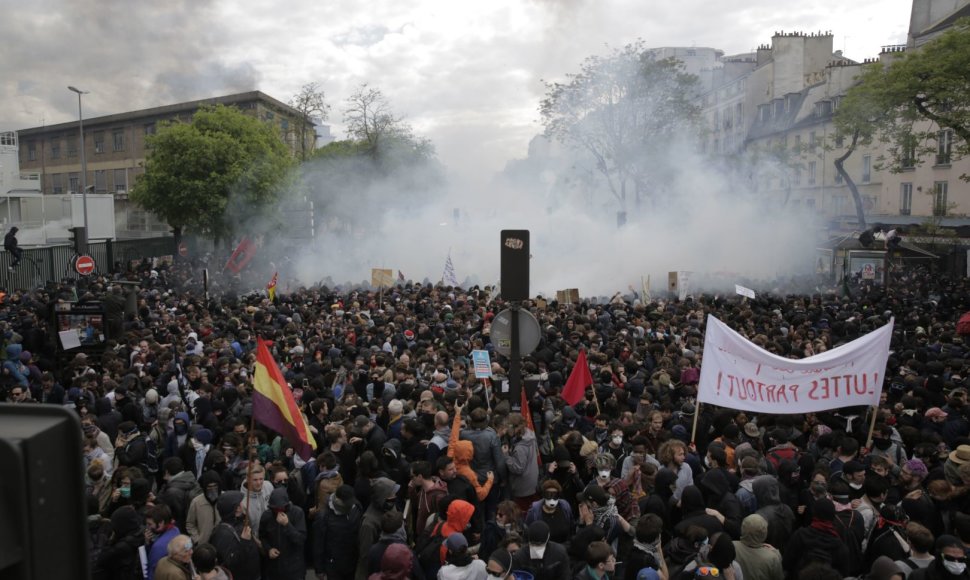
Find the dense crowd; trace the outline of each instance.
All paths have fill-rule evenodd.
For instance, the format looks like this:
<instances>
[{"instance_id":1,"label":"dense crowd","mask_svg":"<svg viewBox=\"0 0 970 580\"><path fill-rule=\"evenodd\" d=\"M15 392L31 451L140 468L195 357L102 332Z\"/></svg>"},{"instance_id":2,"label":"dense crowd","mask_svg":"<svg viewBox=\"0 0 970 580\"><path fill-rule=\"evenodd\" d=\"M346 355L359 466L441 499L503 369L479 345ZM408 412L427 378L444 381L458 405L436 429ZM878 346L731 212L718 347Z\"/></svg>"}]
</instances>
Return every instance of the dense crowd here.
<instances>
[{"instance_id":1,"label":"dense crowd","mask_svg":"<svg viewBox=\"0 0 970 580\"><path fill-rule=\"evenodd\" d=\"M0 306L6 358L0 378L0 399L20 403L63 405L77 412L82 426L91 569L95 580L211 578L297 580L312 572L324 579L672 579L720 575L728 580L965 578L970 541L970 419L965 382L970 360L956 321L969 308L966 282L919 271L896 272L887 288L861 281L811 294L759 293L757 299L704 294L683 300L646 298L635 293L575 305L539 300L524 304L540 321L542 340L522 364L537 387L522 414L502 389L509 368L490 343L490 322L506 304L487 289L404 284L379 292L365 289L281 288L277 298L217 292L204 299L197 274L186 267L148 267L91 282L75 295L66 285L8 294ZM695 404L707 314L713 314L759 346L784 357L801 358L832 349L896 319L880 409L851 408L819 413L766 416ZM316 441L312 457L301 457L293 443L250 419L257 336L267 340ZM55 302L104 300L109 338L100 352L64 356L49 340ZM581 350L586 350L594 383L580 403L567 406L559 396ZM491 351L492 381L475 379L471 351ZM125 311L122 278L139 282L137 310Z\"/></svg>"}]
</instances>

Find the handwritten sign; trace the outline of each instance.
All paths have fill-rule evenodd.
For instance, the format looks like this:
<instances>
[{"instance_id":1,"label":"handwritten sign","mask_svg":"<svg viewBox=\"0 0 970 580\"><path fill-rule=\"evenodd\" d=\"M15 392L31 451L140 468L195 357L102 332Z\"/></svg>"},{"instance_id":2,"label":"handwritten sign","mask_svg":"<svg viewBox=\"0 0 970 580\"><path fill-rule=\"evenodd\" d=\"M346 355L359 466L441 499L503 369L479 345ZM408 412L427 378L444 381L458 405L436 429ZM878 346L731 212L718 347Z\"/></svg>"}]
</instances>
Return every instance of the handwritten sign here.
<instances>
[{"instance_id":1,"label":"handwritten sign","mask_svg":"<svg viewBox=\"0 0 970 580\"><path fill-rule=\"evenodd\" d=\"M880 399L894 321L852 342L812 357L796 360L780 357L764 350L750 342L713 316L708 316L703 359L697 400L727 408L767 413L786 414L814 412L843 407L877 405Z\"/></svg>"},{"instance_id":2,"label":"handwritten sign","mask_svg":"<svg viewBox=\"0 0 970 580\"><path fill-rule=\"evenodd\" d=\"M372 268L372 278L371 285L375 287L390 287L393 283L393 269L386 269Z\"/></svg>"}]
</instances>

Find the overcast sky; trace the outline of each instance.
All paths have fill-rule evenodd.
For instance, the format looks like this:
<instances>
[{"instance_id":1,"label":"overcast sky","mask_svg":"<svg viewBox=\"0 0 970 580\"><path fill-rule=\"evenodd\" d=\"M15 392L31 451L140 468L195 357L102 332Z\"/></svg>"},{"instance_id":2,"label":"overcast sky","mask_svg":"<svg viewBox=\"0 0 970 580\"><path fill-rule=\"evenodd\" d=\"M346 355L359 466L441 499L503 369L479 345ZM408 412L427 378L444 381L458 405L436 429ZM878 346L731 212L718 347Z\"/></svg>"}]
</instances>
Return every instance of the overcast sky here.
<instances>
[{"instance_id":1,"label":"overcast sky","mask_svg":"<svg viewBox=\"0 0 970 580\"><path fill-rule=\"evenodd\" d=\"M77 96L66 89L70 84L91 92L83 98L85 117L102 115L257 89L285 102L306 82L317 81L325 90L335 134L340 138L343 101L362 81L383 90L395 111L436 144L441 160L454 171L486 175L503 167L507 159L525 156L529 139L539 131L537 107L543 92L542 80L556 80L576 70L584 57L642 38L648 47L679 46L715 47L729 54L751 51L778 31L833 31L836 48L855 60L877 56L881 45L905 42L912 0L805 0L795 3L772 0L682 0L672 3L647 0L409 0L256 2L251 0L167 0L160 2L109 0L34 0L29 9L13 0L0 0L4 16L0 20L0 129L8 130L76 120Z\"/></svg>"}]
</instances>

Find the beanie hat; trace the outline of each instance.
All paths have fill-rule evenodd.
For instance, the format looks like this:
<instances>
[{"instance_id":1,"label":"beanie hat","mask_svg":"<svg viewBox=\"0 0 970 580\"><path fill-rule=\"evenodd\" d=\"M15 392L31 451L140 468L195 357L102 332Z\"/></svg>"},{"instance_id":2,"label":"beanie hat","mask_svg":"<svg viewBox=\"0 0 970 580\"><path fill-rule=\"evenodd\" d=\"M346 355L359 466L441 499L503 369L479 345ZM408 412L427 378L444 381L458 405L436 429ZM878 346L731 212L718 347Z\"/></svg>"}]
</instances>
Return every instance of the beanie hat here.
<instances>
[{"instance_id":1,"label":"beanie hat","mask_svg":"<svg viewBox=\"0 0 970 580\"><path fill-rule=\"evenodd\" d=\"M211 431L207 429L203 428L197 431L194 435L194 438L200 443L204 445L209 445L213 439L213 435Z\"/></svg>"},{"instance_id":2,"label":"beanie hat","mask_svg":"<svg viewBox=\"0 0 970 580\"><path fill-rule=\"evenodd\" d=\"M835 507L832 501L824 498L816 500L813 506L813 514L815 518L824 521L833 521L835 517Z\"/></svg>"}]
</instances>

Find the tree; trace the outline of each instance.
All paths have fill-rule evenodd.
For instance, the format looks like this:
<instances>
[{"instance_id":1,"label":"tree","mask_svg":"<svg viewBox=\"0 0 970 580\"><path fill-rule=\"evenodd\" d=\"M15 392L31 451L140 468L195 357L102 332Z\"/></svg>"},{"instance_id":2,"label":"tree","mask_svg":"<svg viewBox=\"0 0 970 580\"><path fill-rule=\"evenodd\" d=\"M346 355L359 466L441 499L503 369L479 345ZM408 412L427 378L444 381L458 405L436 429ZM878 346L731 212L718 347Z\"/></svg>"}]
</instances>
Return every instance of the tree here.
<instances>
[{"instance_id":1,"label":"tree","mask_svg":"<svg viewBox=\"0 0 970 580\"><path fill-rule=\"evenodd\" d=\"M324 121L329 118L330 105L325 103L325 93L315 81L302 86L299 92L291 98L289 105L300 112L302 119L297 128L297 135L300 145L300 158L305 161L308 156L308 146L307 133L313 126L312 116Z\"/></svg>"},{"instance_id":2,"label":"tree","mask_svg":"<svg viewBox=\"0 0 970 580\"><path fill-rule=\"evenodd\" d=\"M859 84L851 89L848 94L865 95L884 109L885 113L873 129L875 136L881 141L888 144L891 155L886 164L891 171L899 171L920 163L926 155L943 154L940 163L949 163L970 152L970 74L970 19L962 19L944 33L916 50L908 51L887 64L875 63L862 75Z\"/></svg>"},{"instance_id":3,"label":"tree","mask_svg":"<svg viewBox=\"0 0 970 580\"><path fill-rule=\"evenodd\" d=\"M175 121L160 126L157 133L148 139L149 153L145 163L145 173L136 182L131 195L132 200L161 217L180 235L182 229L187 227L216 239L226 238L246 226L249 220L264 217L266 211L279 197L292 162L289 151L274 128L234 108L217 105L198 109L190 123Z\"/></svg>"},{"instance_id":4,"label":"tree","mask_svg":"<svg viewBox=\"0 0 970 580\"><path fill-rule=\"evenodd\" d=\"M642 41L612 51L606 57L590 56L582 62L579 73L568 75L568 83L546 83L546 94L539 107L546 135L585 150L592 158L597 169L604 177L609 190L622 210L627 209L627 187L634 187L637 203L647 190L647 183L664 182L664 150L686 130L694 130L700 109L690 101L698 78L684 72L682 63L674 59L657 60L651 53L645 52Z\"/></svg>"},{"instance_id":5,"label":"tree","mask_svg":"<svg viewBox=\"0 0 970 580\"><path fill-rule=\"evenodd\" d=\"M888 133L895 122L893 109L887 101L888 95L884 90L883 80L887 70L883 64L875 62L865 66L856 85L851 86L840 100L840 104L834 115L835 131L834 139L837 147L845 147L844 151L834 159L834 166L851 193L856 211L858 224L861 229L867 228L863 201L859 192L858 186L844 167L845 162L859 147L871 145L876 138Z\"/></svg>"},{"instance_id":6,"label":"tree","mask_svg":"<svg viewBox=\"0 0 970 580\"><path fill-rule=\"evenodd\" d=\"M343 120L346 125L349 139L354 142L360 154L370 157L374 162L376 168L385 176L402 166L425 163L435 159L436 155L433 145L429 139L415 136L412 127L400 117L394 115L381 89L371 88L365 82L348 98Z\"/></svg>"}]
</instances>

